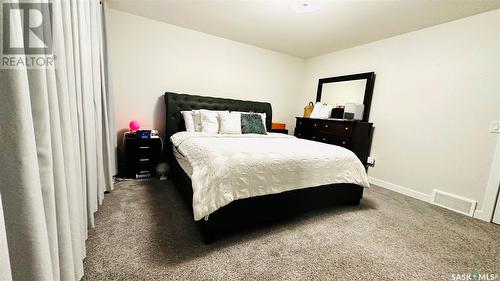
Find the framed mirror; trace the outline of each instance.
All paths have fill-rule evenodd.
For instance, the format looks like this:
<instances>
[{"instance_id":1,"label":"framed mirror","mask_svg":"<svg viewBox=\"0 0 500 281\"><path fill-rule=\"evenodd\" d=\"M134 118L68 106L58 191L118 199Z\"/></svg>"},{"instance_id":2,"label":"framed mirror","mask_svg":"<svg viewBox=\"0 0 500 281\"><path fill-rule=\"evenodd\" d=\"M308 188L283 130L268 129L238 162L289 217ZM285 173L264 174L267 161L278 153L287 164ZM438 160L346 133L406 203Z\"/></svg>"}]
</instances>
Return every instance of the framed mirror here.
<instances>
[{"instance_id":1,"label":"framed mirror","mask_svg":"<svg viewBox=\"0 0 500 281\"><path fill-rule=\"evenodd\" d=\"M326 103L334 107L341 106L339 107L345 106L346 103L354 103L363 104L364 108L362 121L368 122L373 92L375 77L375 72L367 72L369 73L364 73L332 77L319 79L316 102Z\"/></svg>"}]
</instances>

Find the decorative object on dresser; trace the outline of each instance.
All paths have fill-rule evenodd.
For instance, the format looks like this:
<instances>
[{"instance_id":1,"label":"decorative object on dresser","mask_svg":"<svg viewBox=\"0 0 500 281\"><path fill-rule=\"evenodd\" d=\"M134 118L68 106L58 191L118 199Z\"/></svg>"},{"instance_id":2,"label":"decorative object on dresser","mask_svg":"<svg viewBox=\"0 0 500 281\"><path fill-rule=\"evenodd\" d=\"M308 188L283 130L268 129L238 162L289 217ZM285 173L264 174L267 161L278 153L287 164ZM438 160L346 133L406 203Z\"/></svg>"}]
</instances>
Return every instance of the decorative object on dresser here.
<instances>
[{"instance_id":1,"label":"decorative object on dresser","mask_svg":"<svg viewBox=\"0 0 500 281\"><path fill-rule=\"evenodd\" d=\"M352 120L362 120L363 118L364 105L363 104L355 103L346 103L344 109L343 119Z\"/></svg>"},{"instance_id":2,"label":"decorative object on dresser","mask_svg":"<svg viewBox=\"0 0 500 281\"><path fill-rule=\"evenodd\" d=\"M344 147L354 152L366 167L371 144L371 134L374 124L367 122L332 119L321 119L297 117L296 120L295 136L301 138L327 143Z\"/></svg>"},{"instance_id":3,"label":"decorative object on dresser","mask_svg":"<svg viewBox=\"0 0 500 281\"><path fill-rule=\"evenodd\" d=\"M343 119L344 117L344 110L345 106L338 106L332 109L331 118L339 119Z\"/></svg>"},{"instance_id":4,"label":"decorative object on dresser","mask_svg":"<svg viewBox=\"0 0 500 281\"><path fill-rule=\"evenodd\" d=\"M333 108L334 107L329 104L320 102L316 102L316 104L315 104L312 112L309 118L327 118L331 117L332 112Z\"/></svg>"},{"instance_id":5,"label":"decorative object on dresser","mask_svg":"<svg viewBox=\"0 0 500 281\"><path fill-rule=\"evenodd\" d=\"M303 116L304 118L308 118L310 117L312 112L314 108L314 104L311 100L304 108L304 112Z\"/></svg>"},{"instance_id":6,"label":"decorative object on dresser","mask_svg":"<svg viewBox=\"0 0 500 281\"><path fill-rule=\"evenodd\" d=\"M141 131L136 132L129 132L125 133L124 139L125 159L124 176L130 178L149 178L155 175L157 165L159 164L162 153L162 141L160 137L155 135L151 135L148 137L141 137Z\"/></svg>"}]
</instances>

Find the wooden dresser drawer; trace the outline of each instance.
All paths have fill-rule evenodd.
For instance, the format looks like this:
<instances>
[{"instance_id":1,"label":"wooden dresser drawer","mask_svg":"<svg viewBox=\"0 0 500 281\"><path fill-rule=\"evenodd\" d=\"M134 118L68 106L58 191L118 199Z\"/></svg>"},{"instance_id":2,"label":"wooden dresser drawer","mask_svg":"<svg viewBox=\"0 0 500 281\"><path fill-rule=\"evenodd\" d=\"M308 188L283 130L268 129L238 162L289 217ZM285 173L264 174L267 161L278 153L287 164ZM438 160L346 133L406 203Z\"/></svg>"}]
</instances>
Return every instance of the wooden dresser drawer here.
<instances>
[{"instance_id":1,"label":"wooden dresser drawer","mask_svg":"<svg viewBox=\"0 0 500 281\"><path fill-rule=\"evenodd\" d=\"M297 121L297 130L303 132L309 131L322 132L335 135L342 136L351 136L353 129L353 123L341 122L335 123L328 120L310 119L302 119Z\"/></svg>"},{"instance_id":2,"label":"wooden dresser drawer","mask_svg":"<svg viewBox=\"0 0 500 281\"><path fill-rule=\"evenodd\" d=\"M350 148L352 144L351 139L350 137L339 136L327 134L319 132L306 131L304 132L297 132L296 135L297 137L310 140L317 141L349 148Z\"/></svg>"},{"instance_id":3,"label":"wooden dresser drawer","mask_svg":"<svg viewBox=\"0 0 500 281\"><path fill-rule=\"evenodd\" d=\"M352 142L350 137L331 136L329 136L325 142L327 143L336 145L351 149L352 145Z\"/></svg>"},{"instance_id":4,"label":"wooden dresser drawer","mask_svg":"<svg viewBox=\"0 0 500 281\"><path fill-rule=\"evenodd\" d=\"M330 134L341 136L351 136L353 132L353 125L351 124L337 123L333 123L327 122L321 126L320 129L322 131L326 131Z\"/></svg>"}]
</instances>

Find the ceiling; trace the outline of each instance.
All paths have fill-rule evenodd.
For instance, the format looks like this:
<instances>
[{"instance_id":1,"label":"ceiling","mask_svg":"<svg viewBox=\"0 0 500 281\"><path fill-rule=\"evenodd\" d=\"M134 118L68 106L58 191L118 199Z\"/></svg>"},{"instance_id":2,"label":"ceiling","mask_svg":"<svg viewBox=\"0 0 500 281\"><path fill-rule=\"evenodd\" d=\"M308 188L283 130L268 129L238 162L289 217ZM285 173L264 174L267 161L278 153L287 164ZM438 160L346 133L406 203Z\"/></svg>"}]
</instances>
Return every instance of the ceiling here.
<instances>
[{"instance_id":1,"label":"ceiling","mask_svg":"<svg viewBox=\"0 0 500 281\"><path fill-rule=\"evenodd\" d=\"M310 5L316 5L320 9L310 12L297 12L292 9L297 2L293 0L243 1L239 0L213 1L207 0L203 1L141 0L108 0L109 6L119 10L194 30L299 57L308 58L386 38L495 9L500 8L500 0L491 1L477 0L375 0L299 1L299 6L305 1Z\"/></svg>"}]
</instances>

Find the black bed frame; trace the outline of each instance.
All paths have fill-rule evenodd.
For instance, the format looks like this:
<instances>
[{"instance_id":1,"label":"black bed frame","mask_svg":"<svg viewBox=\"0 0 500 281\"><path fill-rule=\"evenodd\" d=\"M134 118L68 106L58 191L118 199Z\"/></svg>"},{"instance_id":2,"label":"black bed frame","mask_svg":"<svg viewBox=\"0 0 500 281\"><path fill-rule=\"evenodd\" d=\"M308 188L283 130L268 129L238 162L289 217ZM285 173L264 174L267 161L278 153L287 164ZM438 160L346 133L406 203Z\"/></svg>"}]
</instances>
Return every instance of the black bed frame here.
<instances>
[{"instance_id":1,"label":"black bed frame","mask_svg":"<svg viewBox=\"0 0 500 281\"><path fill-rule=\"evenodd\" d=\"M203 219L196 222L200 227L205 243L211 243L221 234L238 229L256 226L302 213L309 210L318 209L334 205L358 205L363 194L363 187L352 184L334 184L289 191L281 193L236 200L209 215L208 220ZM184 110L202 109L217 110L227 110L251 112L266 113L266 128L271 128L272 112L271 103L236 100L165 92L166 114L166 140L176 132L185 130L184 122L180 112ZM190 179L179 165L175 159L172 145L166 145L166 158L171 167L171 175L177 188L182 195L188 206L192 209L192 184Z\"/></svg>"}]
</instances>

